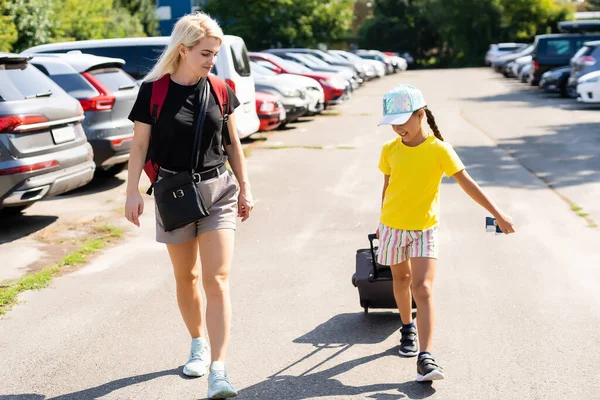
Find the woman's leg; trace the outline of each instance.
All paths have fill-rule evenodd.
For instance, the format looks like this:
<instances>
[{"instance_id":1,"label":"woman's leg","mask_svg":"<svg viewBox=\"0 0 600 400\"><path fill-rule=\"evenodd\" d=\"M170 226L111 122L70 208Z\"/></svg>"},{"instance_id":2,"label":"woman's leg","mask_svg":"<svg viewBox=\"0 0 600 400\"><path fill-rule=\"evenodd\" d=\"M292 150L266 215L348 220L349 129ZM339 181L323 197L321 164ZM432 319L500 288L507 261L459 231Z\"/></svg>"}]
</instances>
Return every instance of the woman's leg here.
<instances>
[{"instance_id":1,"label":"woman's leg","mask_svg":"<svg viewBox=\"0 0 600 400\"><path fill-rule=\"evenodd\" d=\"M167 244L167 248L172 262L176 282L177 292L177 301L183 319L192 338L197 338L201 336L202 332L202 317L201 300L198 281L198 244L195 238L183 244Z\"/></svg>"},{"instance_id":2,"label":"woman's leg","mask_svg":"<svg viewBox=\"0 0 600 400\"><path fill-rule=\"evenodd\" d=\"M413 294L417 307L417 321L420 352L431 352L434 327L433 279L434 281L437 260L432 258L426 258L418 257L410 259L412 275L412 288Z\"/></svg>"},{"instance_id":3,"label":"woman's leg","mask_svg":"<svg viewBox=\"0 0 600 400\"><path fill-rule=\"evenodd\" d=\"M411 267L410 260L408 259L401 263L391 266L391 270L393 278L393 287L395 300L398 307L403 325L409 325L412 321L412 308L411 285Z\"/></svg>"},{"instance_id":4,"label":"woman's leg","mask_svg":"<svg viewBox=\"0 0 600 400\"><path fill-rule=\"evenodd\" d=\"M226 356L231 322L231 305L229 289L229 273L233 255L235 230L230 229L221 229L203 233L198 236L198 241L202 266L202 279L207 301L206 321L210 341L212 361L224 361Z\"/></svg>"}]
</instances>

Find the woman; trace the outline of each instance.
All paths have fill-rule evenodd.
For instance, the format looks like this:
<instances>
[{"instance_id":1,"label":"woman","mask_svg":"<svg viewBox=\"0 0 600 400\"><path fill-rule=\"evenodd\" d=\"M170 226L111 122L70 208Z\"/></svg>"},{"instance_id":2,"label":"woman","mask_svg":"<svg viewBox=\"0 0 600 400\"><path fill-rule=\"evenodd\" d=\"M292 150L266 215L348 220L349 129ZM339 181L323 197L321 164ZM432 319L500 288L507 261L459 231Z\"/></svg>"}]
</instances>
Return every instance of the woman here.
<instances>
[{"instance_id":1,"label":"woman","mask_svg":"<svg viewBox=\"0 0 600 400\"><path fill-rule=\"evenodd\" d=\"M223 32L215 21L205 14L197 13L181 18L174 27L168 46L141 86L138 97L129 117L135 124L129 165L125 213L128 220L138 226L144 203L138 189L139 180L148 152L159 166L159 179L181 171L195 170L201 174L200 191L209 210L209 216L178 229L165 231L158 209L156 213L156 241L166 244L173 266L177 290L177 300L183 319L192 338L190 357L183 370L184 375L196 377L204 375L209 365L210 351L209 398L226 398L238 395L226 376L224 364L230 332L231 308L228 277L233 253L236 215L245 221L254 207L242 149L238 136L233 111L240 103L234 93L228 88L228 104L223 112L229 116L227 125L231 144L223 140L223 119L215 92L211 86L206 115L202 130L199 165L192 165L192 151L201 90L209 83L207 79L222 44ZM170 74L167 94L159 117L154 124L150 112L152 82ZM211 347L203 336L202 317L198 279L198 253L202 266L202 280L207 300L206 323ZM228 160L235 177L224 166Z\"/></svg>"}]
</instances>

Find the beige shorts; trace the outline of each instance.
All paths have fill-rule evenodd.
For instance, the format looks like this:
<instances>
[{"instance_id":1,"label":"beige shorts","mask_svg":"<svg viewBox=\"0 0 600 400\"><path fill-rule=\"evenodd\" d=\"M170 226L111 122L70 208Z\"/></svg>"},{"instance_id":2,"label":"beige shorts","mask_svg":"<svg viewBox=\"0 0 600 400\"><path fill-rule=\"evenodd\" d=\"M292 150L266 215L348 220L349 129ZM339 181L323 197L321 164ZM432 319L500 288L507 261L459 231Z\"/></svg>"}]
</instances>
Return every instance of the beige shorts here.
<instances>
[{"instance_id":1,"label":"beige shorts","mask_svg":"<svg viewBox=\"0 0 600 400\"><path fill-rule=\"evenodd\" d=\"M199 183L200 192L209 211L209 215L195 222L174 230L168 232L164 230L157 206L155 206L156 224L156 238L157 242L168 244L181 244L195 238L201 234L210 231L222 229L236 229L236 220L238 211L237 202L239 191L239 186L236 179L231 171L228 170L216 177ZM164 174L164 170L161 170L161 174Z\"/></svg>"}]
</instances>

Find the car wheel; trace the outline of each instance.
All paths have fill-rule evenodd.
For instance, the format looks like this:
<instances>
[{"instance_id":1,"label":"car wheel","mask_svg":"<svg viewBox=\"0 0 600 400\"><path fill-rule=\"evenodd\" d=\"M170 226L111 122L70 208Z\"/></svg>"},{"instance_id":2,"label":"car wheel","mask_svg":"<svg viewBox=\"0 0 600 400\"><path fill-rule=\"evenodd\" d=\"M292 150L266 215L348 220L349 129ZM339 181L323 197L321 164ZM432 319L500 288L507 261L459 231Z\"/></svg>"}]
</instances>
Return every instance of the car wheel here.
<instances>
[{"instance_id":1,"label":"car wheel","mask_svg":"<svg viewBox=\"0 0 600 400\"><path fill-rule=\"evenodd\" d=\"M567 89L567 97L572 98L577 98L578 96L577 90L576 87L572 86L568 86Z\"/></svg>"},{"instance_id":2,"label":"car wheel","mask_svg":"<svg viewBox=\"0 0 600 400\"><path fill-rule=\"evenodd\" d=\"M121 164L116 164L111 166L107 168L97 168L95 173L99 176L106 177L112 177L118 174L124 170L127 165L127 163L119 163Z\"/></svg>"}]
</instances>

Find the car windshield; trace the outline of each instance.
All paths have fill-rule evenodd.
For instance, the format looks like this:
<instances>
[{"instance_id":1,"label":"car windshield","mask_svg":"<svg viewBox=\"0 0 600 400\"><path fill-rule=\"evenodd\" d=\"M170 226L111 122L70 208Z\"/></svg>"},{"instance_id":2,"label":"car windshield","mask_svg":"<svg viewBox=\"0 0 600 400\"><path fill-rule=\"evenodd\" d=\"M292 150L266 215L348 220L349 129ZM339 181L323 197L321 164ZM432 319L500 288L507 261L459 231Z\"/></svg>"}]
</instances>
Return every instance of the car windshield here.
<instances>
[{"instance_id":1,"label":"car windshield","mask_svg":"<svg viewBox=\"0 0 600 400\"><path fill-rule=\"evenodd\" d=\"M319 57L315 56L315 57L320 59L327 63L332 63L340 61L338 60L334 57L334 56L323 51L317 51L317 55L318 54L322 57Z\"/></svg>"},{"instance_id":2,"label":"car windshield","mask_svg":"<svg viewBox=\"0 0 600 400\"><path fill-rule=\"evenodd\" d=\"M293 53L287 53L287 56L297 61L294 61L300 63L306 67L311 68L318 68L318 65L312 60L306 57L305 58L305 54Z\"/></svg>"},{"instance_id":3,"label":"car windshield","mask_svg":"<svg viewBox=\"0 0 600 400\"><path fill-rule=\"evenodd\" d=\"M0 101L6 101L21 100L38 97L44 97L56 95L65 95L65 92L55 83L34 66L26 62L11 62L11 60L4 60L0 58L0 82L3 82L0 86Z\"/></svg>"},{"instance_id":4,"label":"car windshield","mask_svg":"<svg viewBox=\"0 0 600 400\"><path fill-rule=\"evenodd\" d=\"M280 65L290 72L300 74L309 73L314 72L309 68L308 68L303 65L293 61L285 60L282 59L280 62Z\"/></svg>"},{"instance_id":5,"label":"car windshield","mask_svg":"<svg viewBox=\"0 0 600 400\"><path fill-rule=\"evenodd\" d=\"M317 67L324 68L329 68L332 66L331 65L315 56L311 54L303 54L306 58L314 62L317 66Z\"/></svg>"},{"instance_id":6,"label":"car windshield","mask_svg":"<svg viewBox=\"0 0 600 400\"><path fill-rule=\"evenodd\" d=\"M264 76L272 76L277 75L276 73L268 68L253 61L252 60L250 64L252 73L257 75Z\"/></svg>"}]
</instances>

